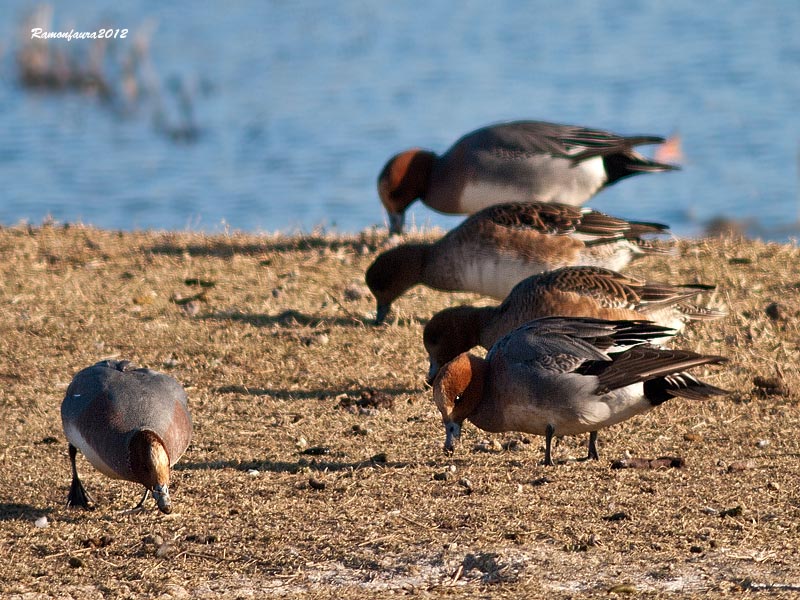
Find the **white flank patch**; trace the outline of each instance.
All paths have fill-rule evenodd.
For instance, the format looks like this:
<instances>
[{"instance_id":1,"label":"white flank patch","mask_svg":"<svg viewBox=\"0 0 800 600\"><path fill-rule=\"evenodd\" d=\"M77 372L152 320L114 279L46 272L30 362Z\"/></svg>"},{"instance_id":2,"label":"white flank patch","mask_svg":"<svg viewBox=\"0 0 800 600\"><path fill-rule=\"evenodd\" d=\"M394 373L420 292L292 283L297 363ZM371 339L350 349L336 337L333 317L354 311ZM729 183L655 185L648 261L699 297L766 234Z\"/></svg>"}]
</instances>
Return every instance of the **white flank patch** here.
<instances>
[{"instance_id":1,"label":"white flank patch","mask_svg":"<svg viewBox=\"0 0 800 600\"><path fill-rule=\"evenodd\" d=\"M582 170L590 179L604 184L607 179L607 177L602 157L597 156L593 158L583 161L576 167Z\"/></svg>"},{"instance_id":2,"label":"white flank patch","mask_svg":"<svg viewBox=\"0 0 800 600\"><path fill-rule=\"evenodd\" d=\"M488 206L500 203L520 201L526 201L531 199L531 193L529 189L513 186L505 186L487 183L469 183L463 188L459 202L462 208L466 213L471 214L476 212Z\"/></svg>"},{"instance_id":3,"label":"white flank patch","mask_svg":"<svg viewBox=\"0 0 800 600\"><path fill-rule=\"evenodd\" d=\"M531 275L540 273L544 270L544 266L536 263L510 259L495 259L485 258L481 261L479 256L478 259L465 261L459 275L462 289L490 296L500 300L504 299L517 283Z\"/></svg>"}]
</instances>

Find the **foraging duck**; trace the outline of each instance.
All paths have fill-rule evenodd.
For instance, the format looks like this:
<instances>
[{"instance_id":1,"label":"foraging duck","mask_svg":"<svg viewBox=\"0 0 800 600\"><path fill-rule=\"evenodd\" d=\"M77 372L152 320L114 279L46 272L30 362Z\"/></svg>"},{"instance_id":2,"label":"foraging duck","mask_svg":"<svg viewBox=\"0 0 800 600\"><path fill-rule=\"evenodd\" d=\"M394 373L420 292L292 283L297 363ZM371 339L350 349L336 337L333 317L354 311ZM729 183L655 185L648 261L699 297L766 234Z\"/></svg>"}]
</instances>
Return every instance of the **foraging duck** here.
<instances>
[{"instance_id":1,"label":"foraging duck","mask_svg":"<svg viewBox=\"0 0 800 600\"><path fill-rule=\"evenodd\" d=\"M434 400L441 414L446 432L445 451L452 451L466 418L481 429L491 432L517 431L545 436L545 465L552 465L551 444L553 436L589 433L589 458L598 459L596 444L597 431L645 412L674 397L701 399L728 392L697 379L683 371L695 366L725 362L725 358L682 350L657 348L646 342L667 335L669 330L646 321L604 321L595 319L550 317L531 322L516 329L498 341L484 359L464 352L442 367L433 384Z\"/></svg>"},{"instance_id":2,"label":"foraging duck","mask_svg":"<svg viewBox=\"0 0 800 600\"><path fill-rule=\"evenodd\" d=\"M636 257L648 254L663 254L671 251L655 247L640 237L646 234L666 232L667 226L654 223L630 222L589 209L550 203L531 202L501 204L488 207L470 217L435 243L399 245L379 255L366 272L366 282L377 301L377 323L381 323L387 314L393 301L414 285L423 284L435 289L450 291L471 291L503 300L517 283L528 276L566 266L579 265L599 266L618 271Z\"/></svg>"},{"instance_id":3,"label":"foraging duck","mask_svg":"<svg viewBox=\"0 0 800 600\"><path fill-rule=\"evenodd\" d=\"M658 282L641 280L599 267L576 266L563 268L526 278L516 285L500 306L475 307L466 305L445 309L434 315L424 328L423 341L430 358L429 383L433 380L439 367L462 353L478 345L488 349L505 334L531 320L549 316L591 317L607 320L629 320L646 319L679 332L688 320L709 320L725 317L726 311L697 307L688 302L699 294L715 289L710 285L696 284L672 285Z\"/></svg>"},{"instance_id":4,"label":"foraging duck","mask_svg":"<svg viewBox=\"0 0 800 600\"><path fill-rule=\"evenodd\" d=\"M391 233L402 233L405 209L418 198L435 211L450 214L472 214L490 205L512 201L538 201L580 205L602 189L624 178L641 173L675 170L678 166L648 160L632 148L639 145L664 143L665 139L659 136L622 136L605 131L576 126L534 121L519 121L491 125L466 134L440 157L431 151L414 148L397 154L386 163L378 178L378 193L389 217Z\"/></svg>"},{"instance_id":5,"label":"foraging duck","mask_svg":"<svg viewBox=\"0 0 800 600\"><path fill-rule=\"evenodd\" d=\"M76 466L76 454L79 449L94 467L109 477L140 483L147 489L136 508L141 508L151 492L162 513L171 513L172 507L169 492L170 469L187 449L192 433L192 423L184 390L174 378L148 369L136 368L128 361L106 360L80 371L71 382L61 406L62 425L69 444L72 478L67 505L91 508L93 501L79 479Z\"/></svg>"}]
</instances>

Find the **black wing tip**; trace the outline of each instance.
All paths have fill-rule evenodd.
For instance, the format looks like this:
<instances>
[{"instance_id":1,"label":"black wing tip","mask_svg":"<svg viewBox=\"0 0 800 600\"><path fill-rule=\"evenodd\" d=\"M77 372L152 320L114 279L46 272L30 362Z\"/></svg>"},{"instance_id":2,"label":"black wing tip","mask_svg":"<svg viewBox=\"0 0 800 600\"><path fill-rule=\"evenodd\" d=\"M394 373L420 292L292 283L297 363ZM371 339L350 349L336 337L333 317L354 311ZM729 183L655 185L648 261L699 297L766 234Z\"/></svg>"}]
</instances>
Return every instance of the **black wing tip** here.
<instances>
[{"instance_id":1,"label":"black wing tip","mask_svg":"<svg viewBox=\"0 0 800 600\"><path fill-rule=\"evenodd\" d=\"M660 233L669 231L669 225L657 222L639 221L628 221L631 230L637 234L635 235L640 235L650 233Z\"/></svg>"}]
</instances>

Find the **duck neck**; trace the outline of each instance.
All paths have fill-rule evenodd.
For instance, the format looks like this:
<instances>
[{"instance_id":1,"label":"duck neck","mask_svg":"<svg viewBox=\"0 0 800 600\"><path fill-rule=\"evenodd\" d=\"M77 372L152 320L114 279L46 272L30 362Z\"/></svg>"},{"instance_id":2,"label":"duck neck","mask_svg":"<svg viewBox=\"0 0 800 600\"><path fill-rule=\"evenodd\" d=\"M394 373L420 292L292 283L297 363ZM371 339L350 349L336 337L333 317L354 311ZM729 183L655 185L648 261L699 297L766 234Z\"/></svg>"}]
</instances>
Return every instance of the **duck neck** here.
<instances>
[{"instance_id":1,"label":"duck neck","mask_svg":"<svg viewBox=\"0 0 800 600\"><path fill-rule=\"evenodd\" d=\"M487 349L491 348L494 342L491 338L491 327L493 323L495 308L494 306L475 306L466 314L467 324L470 332L474 332L474 336L470 341L471 347L480 346Z\"/></svg>"},{"instance_id":2,"label":"duck neck","mask_svg":"<svg viewBox=\"0 0 800 600\"><path fill-rule=\"evenodd\" d=\"M480 413L480 409L484 393L484 389L488 368L488 362L484 359L468 353L471 375L469 383L462 395L461 407L465 416L479 426L473 418Z\"/></svg>"},{"instance_id":3,"label":"duck neck","mask_svg":"<svg viewBox=\"0 0 800 600\"><path fill-rule=\"evenodd\" d=\"M402 204L402 211L417 198L425 199L429 187L434 164L436 159L436 154L430 151L421 149L414 149L401 154L397 160L396 173L392 173L396 179L396 195Z\"/></svg>"}]
</instances>

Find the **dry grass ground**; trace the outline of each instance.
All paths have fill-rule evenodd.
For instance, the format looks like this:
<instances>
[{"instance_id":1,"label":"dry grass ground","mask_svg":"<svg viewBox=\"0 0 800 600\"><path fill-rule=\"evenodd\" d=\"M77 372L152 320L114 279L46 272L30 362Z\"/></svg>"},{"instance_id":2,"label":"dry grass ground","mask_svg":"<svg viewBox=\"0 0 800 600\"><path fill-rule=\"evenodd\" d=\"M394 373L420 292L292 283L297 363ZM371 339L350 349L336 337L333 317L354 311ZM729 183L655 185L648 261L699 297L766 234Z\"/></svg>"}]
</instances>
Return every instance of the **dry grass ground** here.
<instances>
[{"instance_id":1,"label":"dry grass ground","mask_svg":"<svg viewBox=\"0 0 800 600\"><path fill-rule=\"evenodd\" d=\"M798 375L800 292L800 252L790 246L728 240L683 242L679 257L638 262L630 272L670 281L714 283L720 287L712 300L730 307L730 318L697 326L678 340L679 345L730 357L731 364L699 374L733 393L702 403L674 400L643 416L600 433L600 462L572 460L585 454L585 438L565 438L556 450L557 467L542 467L542 438L485 434L467 424L460 448L452 458L442 454L443 431L424 379L427 364L420 333L427 317L445 306L477 298L416 288L395 303L395 317L384 327L370 325L371 302L362 275L385 239L374 231L352 237L206 236L188 233L114 233L84 227L45 227L0 229L0 451L0 590L4 598L227 597L306 596L348 598L394 594L490 597L581 597L611 593L657 597L796 594L800 586L800 512ZM70 474L58 407L73 373L111 355L171 373L187 387L195 425L193 442L173 474L174 515L120 512L138 501L139 487L105 479L78 457L85 485L100 506L93 512L64 509ZM641 457L680 456L684 468L611 470L610 463L627 453ZM755 387L753 380L782 373L782 385L767 393ZM319 446L326 454L303 453Z\"/></svg>"}]
</instances>

